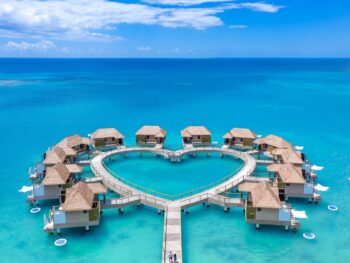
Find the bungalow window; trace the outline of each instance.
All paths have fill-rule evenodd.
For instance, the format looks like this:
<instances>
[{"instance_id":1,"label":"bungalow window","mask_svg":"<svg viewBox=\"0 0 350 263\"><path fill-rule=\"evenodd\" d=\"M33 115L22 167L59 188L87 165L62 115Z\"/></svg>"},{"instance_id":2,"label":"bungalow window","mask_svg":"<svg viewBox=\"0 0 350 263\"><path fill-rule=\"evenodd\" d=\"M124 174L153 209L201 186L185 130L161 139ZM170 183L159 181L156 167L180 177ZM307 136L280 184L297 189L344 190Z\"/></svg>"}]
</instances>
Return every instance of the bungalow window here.
<instances>
[{"instance_id":1,"label":"bungalow window","mask_svg":"<svg viewBox=\"0 0 350 263\"><path fill-rule=\"evenodd\" d=\"M288 184L287 182L286 186L290 186L289 182Z\"/></svg>"},{"instance_id":2,"label":"bungalow window","mask_svg":"<svg viewBox=\"0 0 350 263\"><path fill-rule=\"evenodd\" d=\"M87 210L83 210L84 215L86 212L87 214Z\"/></svg>"},{"instance_id":3,"label":"bungalow window","mask_svg":"<svg viewBox=\"0 0 350 263\"><path fill-rule=\"evenodd\" d=\"M243 142L243 138L240 138L240 141Z\"/></svg>"},{"instance_id":4,"label":"bungalow window","mask_svg":"<svg viewBox=\"0 0 350 263\"><path fill-rule=\"evenodd\" d=\"M146 136L146 140L149 140L150 136Z\"/></svg>"},{"instance_id":5,"label":"bungalow window","mask_svg":"<svg viewBox=\"0 0 350 263\"><path fill-rule=\"evenodd\" d=\"M107 142L107 138L104 138L104 142Z\"/></svg>"},{"instance_id":6,"label":"bungalow window","mask_svg":"<svg viewBox=\"0 0 350 263\"><path fill-rule=\"evenodd\" d=\"M262 208L257 208L257 212L258 210L260 213L261 209Z\"/></svg>"},{"instance_id":7,"label":"bungalow window","mask_svg":"<svg viewBox=\"0 0 350 263\"><path fill-rule=\"evenodd\" d=\"M198 140L202 137L198 135L197 138Z\"/></svg>"},{"instance_id":8,"label":"bungalow window","mask_svg":"<svg viewBox=\"0 0 350 263\"><path fill-rule=\"evenodd\" d=\"M115 141L115 138L113 137L110 139L113 141Z\"/></svg>"}]
</instances>

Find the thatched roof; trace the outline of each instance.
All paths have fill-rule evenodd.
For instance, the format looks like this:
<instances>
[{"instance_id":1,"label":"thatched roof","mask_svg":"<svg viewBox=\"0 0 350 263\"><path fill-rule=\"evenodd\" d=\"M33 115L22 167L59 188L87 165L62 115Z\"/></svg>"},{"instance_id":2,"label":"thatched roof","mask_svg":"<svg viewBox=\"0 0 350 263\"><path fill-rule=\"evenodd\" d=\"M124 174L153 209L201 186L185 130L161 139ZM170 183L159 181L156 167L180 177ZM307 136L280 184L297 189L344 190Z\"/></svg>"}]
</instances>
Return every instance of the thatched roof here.
<instances>
[{"instance_id":1,"label":"thatched roof","mask_svg":"<svg viewBox=\"0 0 350 263\"><path fill-rule=\"evenodd\" d=\"M46 156L44 161L42 162L46 165L50 165L58 163L64 162L67 156L66 152L60 147L56 146L53 150L50 150L46 152Z\"/></svg>"},{"instance_id":2,"label":"thatched roof","mask_svg":"<svg viewBox=\"0 0 350 263\"><path fill-rule=\"evenodd\" d=\"M66 183L69 177L70 173L67 167L62 163L56 163L52 168L48 168L47 171L46 175L42 183L44 184L42 185L62 185Z\"/></svg>"},{"instance_id":3,"label":"thatched roof","mask_svg":"<svg viewBox=\"0 0 350 263\"><path fill-rule=\"evenodd\" d=\"M87 184L83 182L78 182L78 183L73 186L73 187L66 189L66 197L65 201L61 206L64 211L78 211L89 210L93 208L94 195L93 191L89 188Z\"/></svg>"},{"instance_id":4,"label":"thatched roof","mask_svg":"<svg viewBox=\"0 0 350 263\"><path fill-rule=\"evenodd\" d=\"M254 207L263 208L268 208L277 209L281 208L281 202L279 198L279 196L278 189L272 186L272 184L268 182L247 182L239 185L238 189L242 192L250 192L251 200L252 204Z\"/></svg>"},{"instance_id":5,"label":"thatched roof","mask_svg":"<svg viewBox=\"0 0 350 263\"><path fill-rule=\"evenodd\" d=\"M284 163L290 162L290 163L294 164L298 164L300 165L304 163L304 162L301 157L301 153L292 149L293 148L286 148L282 149L274 149L271 153L272 155L279 156L281 157Z\"/></svg>"},{"instance_id":6,"label":"thatched roof","mask_svg":"<svg viewBox=\"0 0 350 263\"><path fill-rule=\"evenodd\" d=\"M261 138L258 139L253 142L256 144L266 144L272 146L276 148L287 148L292 147L292 145L282 138L278 136L274 135L268 135L268 136Z\"/></svg>"},{"instance_id":7,"label":"thatched roof","mask_svg":"<svg viewBox=\"0 0 350 263\"><path fill-rule=\"evenodd\" d=\"M161 138L166 136L166 131L162 128L159 126L142 126L136 133L136 135L145 136L152 136L159 137Z\"/></svg>"},{"instance_id":8,"label":"thatched roof","mask_svg":"<svg viewBox=\"0 0 350 263\"><path fill-rule=\"evenodd\" d=\"M70 173L74 174L77 173L81 173L83 170L82 166L81 166L77 164L68 164L64 165L66 166Z\"/></svg>"},{"instance_id":9,"label":"thatched roof","mask_svg":"<svg viewBox=\"0 0 350 263\"><path fill-rule=\"evenodd\" d=\"M189 126L187 127L181 131L181 136L184 137L201 136L211 136L211 132L204 126Z\"/></svg>"},{"instance_id":10,"label":"thatched roof","mask_svg":"<svg viewBox=\"0 0 350 263\"><path fill-rule=\"evenodd\" d=\"M57 145L58 146L62 148L70 148L78 146L82 144L88 145L89 143L90 145L90 141L89 139L76 134L77 135L74 135L67 137L60 141Z\"/></svg>"},{"instance_id":11,"label":"thatched roof","mask_svg":"<svg viewBox=\"0 0 350 263\"><path fill-rule=\"evenodd\" d=\"M104 185L100 183L89 183L87 184L90 189L91 189L94 194L102 194L107 193L107 187Z\"/></svg>"},{"instance_id":12,"label":"thatched roof","mask_svg":"<svg viewBox=\"0 0 350 263\"><path fill-rule=\"evenodd\" d=\"M234 128L231 130L222 137L226 139L238 138L251 139L255 139L257 136L258 135L249 129L245 128Z\"/></svg>"},{"instance_id":13,"label":"thatched roof","mask_svg":"<svg viewBox=\"0 0 350 263\"><path fill-rule=\"evenodd\" d=\"M296 167L290 163L286 163L282 164L272 164L267 167L269 172L276 172L281 179L284 183L304 184L305 184L305 180L302 174L302 171L300 167Z\"/></svg>"},{"instance_id":14,"label":"thatched roof","mask_svg":"<svg viewBox=\"0 0 350 263\"><path fill-rule=\"evenodd\" d=\"M79 153L77 151L72 148L62 148L64 152L65 152L67 156L75 156Z\"/></svg>"},{"instance_id":15,"label":"thatched roof","mask_svg":"<svg viewBox=\"0 0 350 263\"><path fill-rule=\"evenodd\" d=\"M112 128L101 128L99 129L98 129L94 132L91 134L91 138L94 139L100 139L109 138L122 139L126 137L117 130L118 129Z\"/></svg>"}]
</instances>

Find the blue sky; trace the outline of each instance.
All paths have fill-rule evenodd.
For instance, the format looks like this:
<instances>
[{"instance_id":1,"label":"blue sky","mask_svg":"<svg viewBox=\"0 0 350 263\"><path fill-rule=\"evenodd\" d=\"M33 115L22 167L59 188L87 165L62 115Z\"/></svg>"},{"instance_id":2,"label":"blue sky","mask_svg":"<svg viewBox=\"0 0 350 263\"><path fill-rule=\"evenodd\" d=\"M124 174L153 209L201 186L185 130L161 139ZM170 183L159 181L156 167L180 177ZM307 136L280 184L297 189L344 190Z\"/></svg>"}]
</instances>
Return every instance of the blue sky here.
<instances>
[{"instance_id":1,"label":"blue sky","mask_svg":"<svg viewBox=\"0 0 350 263\"><path fill-rule=\"evenodd\" d=\"M350 57L350 0L291 0L287 1L277 0L273 1L235 0L136 0L131 1L81 0L0 0L0 57L7 57L344 57Z\"/></svg>"}]
</instances>

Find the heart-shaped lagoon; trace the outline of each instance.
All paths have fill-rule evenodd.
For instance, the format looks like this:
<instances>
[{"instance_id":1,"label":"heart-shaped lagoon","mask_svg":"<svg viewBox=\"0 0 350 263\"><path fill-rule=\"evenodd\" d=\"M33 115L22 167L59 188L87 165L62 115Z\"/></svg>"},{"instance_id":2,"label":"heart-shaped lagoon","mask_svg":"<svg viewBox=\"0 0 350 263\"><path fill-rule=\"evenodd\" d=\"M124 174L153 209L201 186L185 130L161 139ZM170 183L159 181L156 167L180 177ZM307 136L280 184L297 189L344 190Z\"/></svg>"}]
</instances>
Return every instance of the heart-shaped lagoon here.
<instances>
[{"instance_id":1,"label":"heart-shaped lagoon","mask_svg":"<svg viewBox=\"0 0 350 263\"><path fill-rule=\"evenodd\" d=\"M143 154L142 158L139 153L129 154L128 159L123 156L114 156L114 161L105 161L105 164L112 173L128 181L146 188L172 196L191 191L195 189L203 187L221 179L238 171L243 164L242 160L227 156L222 159L218 153L211 153L210 158L205 154L197 154L196 157L186 156L182 162L178 163L173 163L160 157L155 157L150 154Z\"/></svg>"}]
</instances>

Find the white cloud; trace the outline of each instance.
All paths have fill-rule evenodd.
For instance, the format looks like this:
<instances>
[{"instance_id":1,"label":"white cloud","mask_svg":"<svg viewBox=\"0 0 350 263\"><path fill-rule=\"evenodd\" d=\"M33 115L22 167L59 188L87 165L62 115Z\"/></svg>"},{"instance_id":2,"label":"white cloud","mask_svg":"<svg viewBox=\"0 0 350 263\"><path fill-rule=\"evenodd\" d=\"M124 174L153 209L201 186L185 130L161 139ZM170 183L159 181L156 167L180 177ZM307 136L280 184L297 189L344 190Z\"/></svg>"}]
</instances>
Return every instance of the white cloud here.
<instances>
[{"instance_id":1,"label":"white cloud","mask_svg":"<svg viewBox=\"0 0 350 263\"><path fill-rule=\"evenodd\" d=\"M250 9L254 11L263 12L274 13L278 12L281 8L284 8L284 6L279 6L271 4L265 3L243 3L239 4L241 7Z\"/></svg>"},{"instance_id":2,"label":"white cloud","mask_svg":"<svg viewBox=\"0 0 350 263\"><path fill-rule=\"evenodd\" d=\"M17 42L11 41L6 44L5 47L12 50L19 50L23 51L32 50L44 51L56 48L56 45L51 41L44 40L36 43L22 42Z\"/></svg>"},{"instance_id":3,"label":"white cloud","mask_svg":"<svg viewBox=\"0 0 350 263\"><path fill-rule=\"evenodd\" d=\"M198 5L206 3L214 3L231 2L235 0L141 0L146 3L160 5L185 6L189 6Z\"/></svg>"},{"instance_id":4,"label":"white cloud","mask_svg":"<svg viewBox=\"0 0 350 263\"><path fill-rule=\"evenodd\" d=\"M117 41L122 39L111 32L120 24L132 24L155 25L174 28L184 27L198 29L205 29L209 27L218 26L224 24L217 15L229 9L236 9L247 8L255 11L268 12L276 12L282 7L264 3L246 3L218 4L218 2L230 2L223 0L210 0L217 3L214 7L198 7L194 8L180 7L170 7L153 6L142 4L133 4L102 0L48 0L44 1L38 0L0 0L0 37L12 38L17 37L45 38L56 39ZM144 0L144 1L161 3L166 2L178 3L182 5L197 4L210 1L208 0Z\"/></svg>"},{"instance_id":5,"label":"white cloud","mask_svg":"<svg viewBox=\"0 0 350 263\"><path fill-rule=\"evenodd\" d=\"M138 47L138 50L144 52L148 52L152 51L152 48L148 46L142 46Z\"/></svg>"},{"instance_id":6,"label":"white cloud","mask_svg":"<svg viewBox=\"0 0 350 263\"><path fill-rule=\"evenodd\" d=\"M232 25L230 26L229 27L229 28L234 29L243 29L247 28L247 25Z\"/></svg>"},{"instance_id":7,"label":"white cloud","mask_svg":"<svg viewBox=\"0 0 350 263\"><path fill-rule=\"evenodd\" d=\"M188 27L197 29L201 29L222 24L220 19L214 15L223 11L217 8L199 8L190 10L179 8L167 8L155 7L139 4L130 4L114 2L103 0L72 0L50 1L28 0L16 1L18 0L0 0L0 34L7 37L16 36L47 36L60 39L85 39L112 38L114 37L103 33L113 30L117 24L131 24L160 25L166 27Z\"/></svg>"}]
</instances>

